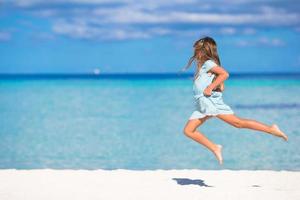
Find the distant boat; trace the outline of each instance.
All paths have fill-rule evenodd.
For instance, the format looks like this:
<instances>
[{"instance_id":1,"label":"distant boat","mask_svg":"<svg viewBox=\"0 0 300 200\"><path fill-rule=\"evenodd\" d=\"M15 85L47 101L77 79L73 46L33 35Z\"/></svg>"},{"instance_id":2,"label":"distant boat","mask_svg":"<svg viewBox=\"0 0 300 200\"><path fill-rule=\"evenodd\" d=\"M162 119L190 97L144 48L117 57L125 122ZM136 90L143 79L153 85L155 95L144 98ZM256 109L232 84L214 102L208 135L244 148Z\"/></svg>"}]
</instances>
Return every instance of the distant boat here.
<instances>
[{"instance_id":1,"label":"distant boat","mask_svg":"<svg viewBox=\"0 0 300 200\"><path fill-rule=\"evenodd\" d=\"M99 75L100 73L100 69L96 68L95 68L93 72L94 72L95 75Z\"/></svg>"}]
</instances>

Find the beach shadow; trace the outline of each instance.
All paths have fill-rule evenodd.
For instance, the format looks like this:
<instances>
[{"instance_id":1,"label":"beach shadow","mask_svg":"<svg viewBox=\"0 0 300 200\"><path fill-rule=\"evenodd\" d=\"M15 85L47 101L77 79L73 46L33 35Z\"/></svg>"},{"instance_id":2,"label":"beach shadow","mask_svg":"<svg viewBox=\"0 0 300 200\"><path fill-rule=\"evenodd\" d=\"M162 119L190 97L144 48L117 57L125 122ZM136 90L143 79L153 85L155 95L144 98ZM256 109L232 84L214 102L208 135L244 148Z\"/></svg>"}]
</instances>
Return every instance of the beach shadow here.
<instances>
[{"instance_id":1,"label":"beach shadow","mask_svg":"<svg viewBox=\"0 0 300 200\"><path fill-rule=\"evenodd\" d=\"M183 185L197 185L201 187L212 187L214 186L210 186L204 183L204 180L199 179L195 179L181 178L173 178L173 180L174 180L178 183L176 184Z\"/></svg>"},{"instance_id":2,"label":"beach shadow","mask_svg":"<svg viewBox=\"0 0 300 200\"><path fill-rule=\"evenodd\" d=\"M252 187L262 187L259 185L252 185Z\"/></svg>"}]
</instances>

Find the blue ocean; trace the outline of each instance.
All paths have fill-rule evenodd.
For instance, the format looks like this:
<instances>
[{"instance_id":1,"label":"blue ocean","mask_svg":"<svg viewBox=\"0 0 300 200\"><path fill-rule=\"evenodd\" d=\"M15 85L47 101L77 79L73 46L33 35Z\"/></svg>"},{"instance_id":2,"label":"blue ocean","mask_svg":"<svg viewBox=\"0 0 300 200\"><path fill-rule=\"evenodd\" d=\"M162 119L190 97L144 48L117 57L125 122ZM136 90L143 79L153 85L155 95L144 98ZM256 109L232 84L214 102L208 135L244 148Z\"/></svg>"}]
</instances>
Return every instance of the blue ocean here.
<instances>
[{"instance_id":1,"label":"blue ocean","mask_svg":"<svg viewBox=\"0 0 300 200\"><path fill-rule=\"evenodd\" d=\"M142 170L165 169L190 169L277 170L300 170L300 75L278 75L274 74L264 75L231 75L225 83L225 90L223 94L223 101L231 107L237 116L256 120L268 124L276 123L290 137L288 142L265 133L247 129L238 129L216 118L209 119L198 129L214 142L223 145L223 153L224 165L220 166L212 153L199 144L186 137L183 133L183 129L189 117L194 110L194 103L192 87L192 75L152 74L141 74L139 75L45 75L19 76L1 75L0 80L0 168L33 169L51 168L56 169L123 169Z\"/></svg>"}]
</instances>

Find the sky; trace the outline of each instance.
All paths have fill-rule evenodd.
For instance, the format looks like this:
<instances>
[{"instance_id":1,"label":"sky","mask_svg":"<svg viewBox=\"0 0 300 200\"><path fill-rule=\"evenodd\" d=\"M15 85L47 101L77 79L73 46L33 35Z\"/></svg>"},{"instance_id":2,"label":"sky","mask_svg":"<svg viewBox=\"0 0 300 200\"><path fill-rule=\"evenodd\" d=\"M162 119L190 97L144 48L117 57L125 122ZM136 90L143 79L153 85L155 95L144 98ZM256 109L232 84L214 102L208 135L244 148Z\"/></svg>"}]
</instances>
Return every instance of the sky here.
<instances>
[{"instance_id":1,"label":"sky","mask_svg":"<svg viewBox=\"0 0 300 200\"><path fill-rule=\"evenodd\" d=\"M228 72L239 73L300 72L300 5L299 0L206 0L199 1L193 0L141 0L137 1L129 0L53 0L49 1L41 0L1 0L0 5L0 73L94 73L96 68L102 73L176 73L184 67L193 52L193 42L204 36L213 37L217 43L221 64ZM193 73L195 68L191 67L186 72Z\"/></svg>"}]
</instances>

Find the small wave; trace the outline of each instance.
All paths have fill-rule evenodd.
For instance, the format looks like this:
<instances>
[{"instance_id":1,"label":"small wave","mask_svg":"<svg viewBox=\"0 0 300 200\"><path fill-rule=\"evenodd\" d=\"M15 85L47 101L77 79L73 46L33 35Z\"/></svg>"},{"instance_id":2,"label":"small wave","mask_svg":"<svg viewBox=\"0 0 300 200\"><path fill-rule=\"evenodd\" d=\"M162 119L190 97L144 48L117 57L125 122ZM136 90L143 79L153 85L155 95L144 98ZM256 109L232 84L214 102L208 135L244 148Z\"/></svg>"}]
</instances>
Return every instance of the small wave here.
<instances>
[{"instance_id":1,"label":"small wave","mask_svg":"<svg viewBox=\"0 0 300 200\"><path fill-rule=\"evenodd\" d=\"M285 104L277 103L279 104L252 104L248 105L244 104L236 104L232 106L239 109L291 109L300 108L300 104L295 103Z\"/></svg>"}]
</instances>

